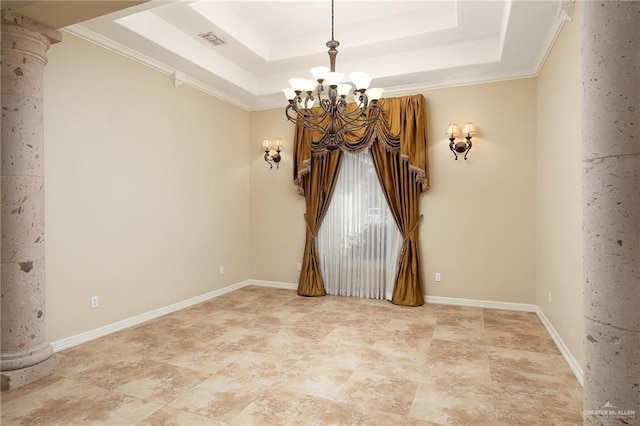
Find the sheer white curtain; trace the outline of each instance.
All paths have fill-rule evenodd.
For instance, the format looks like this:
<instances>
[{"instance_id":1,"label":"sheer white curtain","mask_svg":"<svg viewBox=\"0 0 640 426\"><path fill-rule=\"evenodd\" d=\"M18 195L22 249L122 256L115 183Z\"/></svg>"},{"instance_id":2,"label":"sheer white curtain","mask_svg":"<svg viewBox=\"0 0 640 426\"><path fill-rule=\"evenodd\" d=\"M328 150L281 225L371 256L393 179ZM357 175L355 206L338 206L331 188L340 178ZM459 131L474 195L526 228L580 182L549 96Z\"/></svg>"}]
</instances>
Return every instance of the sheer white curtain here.
<instances>
[{"instance_id":1,"label":"sheer white curtain","mask_svg":"<svg viewBox=\"0 0 640 426\"><path fill-rule=\"evenodd\" d=\"M320 267L327 294L383 299L391 299L396 270L397 261L402 241L402 237L390 211L377 177L370 152L366 150L358 154L345 153L335 190L329 207L318 234L317 239L320 258Z\"/></svg>"}]
</instances>

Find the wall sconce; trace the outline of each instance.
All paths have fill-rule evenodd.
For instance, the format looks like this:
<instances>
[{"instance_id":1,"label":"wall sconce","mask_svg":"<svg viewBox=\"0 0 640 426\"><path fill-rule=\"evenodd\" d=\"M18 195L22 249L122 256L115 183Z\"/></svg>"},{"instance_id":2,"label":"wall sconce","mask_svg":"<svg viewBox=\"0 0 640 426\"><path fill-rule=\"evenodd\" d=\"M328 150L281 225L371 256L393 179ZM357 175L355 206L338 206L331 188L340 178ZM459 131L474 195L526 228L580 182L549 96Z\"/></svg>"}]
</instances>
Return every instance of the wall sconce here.
<instances>
[{"instance_id":1,"label":"wall sconce","mask_svg":"<svg viewBox=\"0 0 640 426\"><path fill-rule=\"evenodd\" d=\"M475 132L475 128L472 122L468 122L464 124L462 133L467 141L460 141L456 142L455 139L458 136L459 132L457 124L449 124L446 134L449 138L450 142L449 147L455 156L455 160L458 160L458 156L457 153L465 153L464 160L466 160L469 151L472 147L472 141L471 143L472 136Z\"/></svg>"},{"instance_id":2,"label":"wall sconce","mask_svg":"<svg viewBox=\"0 0 640 426\"><path fill-rule=\"evenodd\" d=\"M268 139L263 140L262 146L265 152L264 157L265 161L269 164L271 169L273 168L273 163L276 163L277 168L279 169L279 162L281 161L281 157L280 153L283 146L281 138L276 138L274 142Z\"/></svg>"}]
</instances>

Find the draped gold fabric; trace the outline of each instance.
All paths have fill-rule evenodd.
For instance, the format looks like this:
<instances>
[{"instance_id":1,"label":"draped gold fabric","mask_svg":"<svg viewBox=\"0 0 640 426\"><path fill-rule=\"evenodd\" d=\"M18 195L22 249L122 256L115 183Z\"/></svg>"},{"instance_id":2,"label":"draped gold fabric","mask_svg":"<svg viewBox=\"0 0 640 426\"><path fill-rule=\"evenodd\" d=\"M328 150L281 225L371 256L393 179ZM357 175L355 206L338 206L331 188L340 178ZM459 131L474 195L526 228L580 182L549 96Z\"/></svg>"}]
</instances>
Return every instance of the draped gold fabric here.
<instances>
[{"instance_id":1,"label":"draped gold fabric","mask_svg":"<svg viewBox=\"0 0 640 426\"><path fill-rule=\"evenodd\" d=\"M305 216L306 228L306 238L303 259L298 288L298 294L304 296L324 296L325 292L323 279L320 269L320 261L316 241L316 237L328 208L336 185L343 156L343 151L337 150L329 154L322 156L314 156L309 159L310 168L303 181L303 185L306 202L306 212ZM296 137L296 144L300 141ZM305 141L304 136L300 139Z\"/></svg>"},{"instance_id":2,"label":"draped gold fabric","mask_svg":"<svg viewBox=\"0 0 640 426\"><path fill-rule=\"evenodd\" d=\"M370 147L380 182L392 212L404 239L398 264L392 302L399 305L416 306L424 303L421 282L421 271L417 230L422 217L419 213L419 195L428 189L428 157L426 131L426 112L424 95L416 95L380 100L384 118L368 128L346 135L344 150L357 152ZM323 281L319 267L319 258L315 238L329 205L338 176L342 159L342 151L312 150L311 142L320 135L296 125L294 144L294 182L298 187L299 193L305 196L307 209L306 217L307 231L302 270L298 287L298 294L308 296L320 296L325 294ZM349 104L353 109L356 104Z\"/></svg>"},{"instance_id":3,"label":"draped gold fabric","mask_svg":"<svg viewBox=\"0 0 640 426\"><path fill-rule=\"evenodd\" d=\"M391 303L407 306L419 306L425 303L421 283L421 266L418 241L418 227L422 219L419 209L420 184L413 178L406 162L402 160L398 152L387 152L381 144L372 144L371 150L376 172L393 216L403 237L403 241L398 261Z\"/></svg>"}]
</instances>

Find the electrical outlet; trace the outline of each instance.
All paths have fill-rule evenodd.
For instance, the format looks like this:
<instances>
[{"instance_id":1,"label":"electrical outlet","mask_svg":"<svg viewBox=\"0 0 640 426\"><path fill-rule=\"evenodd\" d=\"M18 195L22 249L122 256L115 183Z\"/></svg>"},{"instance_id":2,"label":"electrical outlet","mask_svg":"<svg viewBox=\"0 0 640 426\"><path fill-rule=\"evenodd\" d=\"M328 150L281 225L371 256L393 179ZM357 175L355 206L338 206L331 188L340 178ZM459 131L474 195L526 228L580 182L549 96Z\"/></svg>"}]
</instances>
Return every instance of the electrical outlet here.
<instances>
[{"instance_id":1,"label":"electrical outlet","mask_svg":"<svg viewBox=\"0 0 640 426\"><path fill-rule=\"evenodd\" d=\"M441 274L440 272L436 272L435 275L435 280L436 282L440 282L441 280Z\"/></svg>"},{"instance_id":2,"label":"electrical outlet","mask_svg":"<svg viewBox=\"0 0 640 426\"><path fill-rule=\"evenodd\" d=\"M302 265L301 263L297 263L297 271L301 271L302 269Z\"/></svg>"},{"instance_id":3,"label":"electrical outlet","mask_svg":"<svg viewBox=\"0 0 640 426\"><path fill-rule=\"evenodd\" d=\"M224 266L220 266L219 270L219 274L222 275L224 275L225 271L225 270Z\"/></svg>"},{"instance_id":4,"label":"electrical outlet","mask_svg":"<svg viewBox=\"0 0 640 426\"><path fill-rule=\"evenodd\" d=\"M98 307L99 305L99 300L98 296L95 296L91 297L91 308L94 309Z\"/></svg>"},{"instance_id":5,"label":"electrical outlet","mask_svg":"<svg viewBox=\"0 0 640 426\"><path fill-rule=\"evenodd\" d=\"M548 293L548 301L551 305L552 301L552 294L550 290Z\"/></svg>"}]
</instances>

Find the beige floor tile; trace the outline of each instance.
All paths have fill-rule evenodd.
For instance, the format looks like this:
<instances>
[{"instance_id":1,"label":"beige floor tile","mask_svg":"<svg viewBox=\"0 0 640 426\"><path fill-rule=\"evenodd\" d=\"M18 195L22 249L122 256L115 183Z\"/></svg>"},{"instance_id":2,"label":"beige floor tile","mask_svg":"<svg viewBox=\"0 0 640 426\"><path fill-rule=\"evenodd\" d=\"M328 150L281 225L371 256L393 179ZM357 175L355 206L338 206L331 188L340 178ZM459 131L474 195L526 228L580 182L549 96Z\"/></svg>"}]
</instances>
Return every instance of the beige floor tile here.
<instances>
[{"instance_id":1,"label":"beige floor tile","mask_svg":"<svg viewBox=\"0 0 640 426\"><path fill-rule=\"evenodd\" d=\"M19 424L28 425L119 425L134 424L161 408L160 404L153 403L97 387L86 385L66 379L2 405L2 412L3 416Z\"/></svg>"},{"instance_id":2,"label":"beige floor tile","mask_svg":"<svg viewBox=\"0 0 640 426\"><path fill-rule=\"evenodd\" d=\"M332 345L343 345L361 347L371 347L376 341L384 336L381 329L368 328L364 329L360 328L343 326L336 326L322 341L322 343Z\"/></svg>"},{"instance_id":3,"label":"beige floor tile","mask_svg":"<svg viewBox=\"0 0 640 426\"><path fill-rule=\"evenodd\" d=\"M2 405L10 401L20 398L47 387L53 384L63 381L67 378L58 372L50 376L45 377L33 382L27 384L19 388L0 393L0 413L2 413Z\"/></svg>"},{"instance_id":4,"label":"beige floor tile","mask_svg":"<svg viewBox=\"0 0 640 426\"><path fill-rule=\"evenodd\" d=\"M379 411L370 411L364 415L358 424L360 426L389 426L393 425L412 426L441 426L439 424L422 420L396 414Z\"/></svg>"},{"instance_id":5,"label":"beige floor tile","mask_svg":"<svg viewBox=\"0 0 640 426\"><path fill-rule=\"evenodd\" d=\"M487 340L484 329L445 324L437 324L434 329L433 334L434 339L451 341L455 341L479 345L485 345Z\"/></svg>"},{"instance_id":6,"label":"beige floor tile","mask_svg":"<svg viewBox=\"0 0 640 426\"><path fill-rule=\"evenodd\" d=\"M119 361L132 363L142 361L144 357L145 350L141 342L131 342L120 333L115 333L114 335L108 336L65 350L61 352L65 359L65 367L58 373L64 376L71 377L91 369L102 366L105 362L114 361L113 359L106 358L105 354L118 352L118 358L115 362ZM106 340L110 341L109 346L102 343ZM116 349L121 347L121 351Z\"/></svg>"},{"instance_id":7,"label":"beige floor tile","mask_svg":"<svg viewBox=\"0 0 640 426\"><path fill-rule=\"evenodd\" d=\"M456 377L461 377L470 380L489 380L490 374L490 366L488 357L484 346L461 342L434 339L431 343L425 361L425 368L429 376Z\"/></svg>"},{"instance_id":8,"label":"beige floor tile","mask_svg":"<svg viewBox=\"0 0 640 426\"><path fill-rule=\"evenodd\" d=\"M558 425L582 425L582 421L581 408L577 407L569 397L565 397L560 394L550 395L533 394L522 391L520 392L514 392L508 396L494 396L495 414L497 423L503 425L547 425L551 424Z\"/></svg>"},{"instance_id":9,"label":"beige floor tile","mask_svg":"<svg viewBox=\"0 0 640 426\"><path fill-rule=\"evenodd\" d=\"M483 385L471 384L464 380L454 380L442 377L435 377L428 383L421 383L418 387L409 415L410 417L445 425L492 425L495 420L493 400L489 382Z\"/></svg>"},{"instance_id":10,"label":"beige floor tile","mask_svg":"<svg viewBox=\"0 0 640 426\"><path fill-rule=\"evenodd\" d=\"M179 410L168 407L164 407L135 425L138 426L224 426L228 423L218 421L182 410Z\"/></svg>"},{"instance_id":11,"label":"beige floor tile","mask_svg":"<svg viewBox=\"0 0 640 426\"><path fill-rule=\"evenodd\" d=\"M406 317L388 319L381 324L384 332L390 335L396 335L400 338L407 338L412 339L416 338L423 339L428 339L432 338L437 321L435 318L419 316L419 317L410 318Z\"/></svg>"},{"instance_id":12,"label":"beige floor tile","mask_svg":"<svg viewBox=\"0 0 640 426\"><path fill-rule=\"evenodd\" d=\"M353 373L353 369L348 369L334 365L318 364L305 360L300 360L289 366L291 367L285 372L277 386L282 389L290 391L323 398L328 399L334 399L342 389Z\"/></svg>"},{"instance_id":13,"label":"beige floor tile","mask_svg":"<svg viewBox=\"0 0 640 426\"><path fill-rule=\"evenodd\" d=\"M477 329L484 329L484 323L483 310L480 308L461 306L444 305L436 304L427 304L430 314L437 319L437 324L460 326Z\"/></svg>"},{"instance_id":14,"label":"beige floor tile","mask_svg":"<svg viewBox=\"0 0 640 426\"><path fill-rule=\"evenodd\" d=\"M414 398L419 383L399 378L394 378L357 369L348 381L342 390L335 399L355 406L364 411L380 411L407 416Z\"/></svg>"},{"instance_id":15,"label":"beige floor tile","mask_svg":"<svg viewBox=\"0 0 640 426\"><path fill-rule=\"evenodd\" d=\"M381 353L372 347L354 346L336 343L329 343L322 341L317 346L314 351L305 355L301 360L306 360L311 361L317 364L323 364L330 368L333 366L337 366L348 369L355 369L364 361L371 359L375 360L381 358Z\"/></svg>"},{"instance_id":16,"label":"beige floor tile","mask_svg":"<svg viewBox=\"0 0 640 426\"><path fill-rule=\"evenodd\" d=\"M149 360L132 363L123 362L110 364L95 368L75 376L74 379L85 384L90 384L106 389L116 391L150 401L161 403L167 403L173 400L181 393L196 386L209 377L207 373L191 370Z\"/></svg>"},{"instance_id":17,"label":"beige floor tile","mask_svg":"<svg viewBox=\"0 0 640 426\"><path fill-rule=\"evenodd\" d=\"M325 410L320 416L318 421L314 426L342 426L362 424L362 420L368 415L363 411L352 405L339 402L329 401Z\"/></svg>"},{"instance_id":18,"label":"beige floor tile","mask_svg":"<svg viewBox=\"0 0 640 426\"><path fill-rule=\"evenodd\" d=\"M436 326L432 324L425 324L419 325L409 324L403 329L396 323L383 328L381 333L378 333L378 337L374 343L374 348L386 353L400 353L406 355L411 358L423 358L429 348L434 332Z\"/></svg>"},{"instance_id":19,"label":"beige floor tile","mask_svg":"<svg viewBox=\"0 0 640 426\"><path fill-rule=\"evenodd\" d=\"M312 425L316 424L326 409L329 401L319 398L303 394L277 389L272 389L256 399L231 420L230 424L239 426L262 425Z\"/></svg>"},{"instance_id":20,"label":"beige floor tile","mask_svg":"<svg viewBox=\"0 0 640 426\"><path fill-rule=\"evenodd\" d=\"M518 334L541 336L548 337L548 333L546 329L534 313L526 313L516 312L516 314L525 314L530 317L521 317L521 318L504 315L504 318L496 315L492 316L485 312L484 325L486 330L492 330Z\"/></svg>"},{"instance_id":21,"label":"beige floor tile","mask_svg":"<svg viewBox=\"0 0 640 426\"><path fill-rule=\"evenodd\" d=\"M174 366L185 368L206 373L213 375L230 364L245 353L245 351L220 349L215 349L215 345L209 344L208 346L209 350L194 352L187 351L171 353L155 353L149 354L149 359Z\"/></svg>"},{"instance_id":22,"label":"beige floor tile","mask_svg":"<svg viewBox=\"0 0 640 426\"><path fill-rule=\"evenodd\" d=\"M184 393L169 404L169 407L190 412L222 422L229 422L249 404L269 390L269 386L249 381L241 381L228 377L215 375L191 390Z\"/></svg>"},{"instance_id":23,"label":"beige floor tile","mask_svg":"<svg viewBox=\"0 0 640 426\"><path fill-rule=\"evenodd\" d=\"M494 395L507 398L511 395L518 393L530 395L561 395L563 399L571 399L569 388L570 384L566 383L563 379L553 375L531 373L502 368L491 368L491 378Z\"/></svg>"},{"instance_id":24,"label":"beige floor tile","mask_svg":"<svg viewBox=\"0 0 640 426\"><path fill-rule=\"evenodd\" d=\"M223 335L209 342L210 346L219 351L248 351L268 341L275 333L250 329L248 328L240 328L225 332Z\"/></svg>"},{"instance_id":25,"label":"beige floor tile","mask_svg":"<svg viewBox=\"0 0 640 426\"><path fill-rule=\"evenodd\" d=\"M274 334L266 341L253 348L252 351L273 355L277 355L284 358L293 359L300 359L310 352L313 352L318 345L319 340L301 337L285 329Z\"/></svg>"},{"instance_id":26,"label":"beige floor tile","mask_svg":"<svg viewBox=\"0 0 640 426\"><path fill-rule=\"evenodd\" d=\"M284 373L291 368L295 361L274 355L270 355L256 352L245 352L228 365L220 370L217 375L231 378L240 381L248 381L265 385L272 385L278 383L282 380Z\"/></svg>"},{"instance_id":27,"label":"beige floor tile","mask_svg":"<svg viewBox=\"0 0 640 426\"><path fill-rule=\"evenodd\" d=\"M169 341L165 341L162 345L149 350L145 358L145 359L167 364L173 364L177 365L181 360L186 363L190 360L195 360L204 352L210 350L211 346L201 342L197 344L191 342L185 345L181 345L178 338L173 338Z\"/></svg>"},{"instance_id":28,"label":"beige floor tile","mask_svg":"<svg viewBox=\"0 0 640 426\"><path fill-rule=\"evenodd\" d=\"M64 351L67 366L56 374L2 395L2 425L109 425L114 426L170 424L245 425L313 424L318 425L480 425L581 424L582 388L536 315L530 313L430 304L419 307L400 307L385 301L331 296L316 298L298 297L295 291L251 286Z\"/></svg>"},{"instance_id":29,"label":"beige floor tile","mask_svg":"<svg viewBox=\"0 0 640 426\"><path fill-rule=\"evenodd\" d=\"M487 338L487 343L489 346L530 351L551 354L560 355L560 352L551 337L547 334L530 334L514 333L503 331L490 329L485 331Z\"/></svg>"},{"instance_id":30,"label":"beige floor tile","mask_svg":"<svg viewBox=\"0 0 640 426\"><path fill-rule=\"evenodd\" d=\"M557 376L561 367L565 362L564 358L558 354L552 354L514 349L495 347L488 347L487 350L491 366L495 368L502 368L531 373Z\"/></svg>"},{"instance_id":31,"label":"beige floor tile","mask_svg":"<svg viewBox=\"0 0 640 426\"><path fill-rule=\"evenodd\" d=\"M583 403L583 390L581 386L580 387L578 382L576 387L576 385L569 385L568 388L569 394L571 398L577 405L581 407Z\"/></svg>"},{"instance_id":32,"label":"beige floor tile","mask_svg":"<svg viewBox=\"0 0 640 426\"><path fill-rule=\"evenodd\" d=\"M430 369L425 363L426 360L423 356L421 360L398 356L391 356L383 353L380 357L367 359L358 365L358 371L363 372L407 380L414 382L426 382L431 378L432 374Z\"/></svg>"},{"instance_id":33,"label":"beige floor tile","mask_svg":"<svg viewBox=\"0 0 640 426\"><path fill-rule=\"evenodd\" d=\"M334 327L324 325L320 326L311 324L309 325L301 325L298 323L281 328L277 333L284 336L289 336L301 338L313 341L318 343L330 333Z\"/></svg>"},{"instance_id":34,"label":"beige floor tile","mask_svg":"<svg viewBox=\"0 0 640 426\"><path fill-rule=\"evenodd\" d=\"M383 338L379 338L370 348L374 350L381 356L387 358L403 358L407 361L410 361L416 363L422 363L427 355L429 347L431 343L431 339L421 339L404 342L399 342L395 339Z\"/></svg>"}]
</instances>

